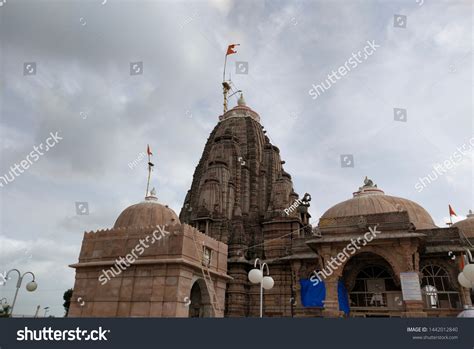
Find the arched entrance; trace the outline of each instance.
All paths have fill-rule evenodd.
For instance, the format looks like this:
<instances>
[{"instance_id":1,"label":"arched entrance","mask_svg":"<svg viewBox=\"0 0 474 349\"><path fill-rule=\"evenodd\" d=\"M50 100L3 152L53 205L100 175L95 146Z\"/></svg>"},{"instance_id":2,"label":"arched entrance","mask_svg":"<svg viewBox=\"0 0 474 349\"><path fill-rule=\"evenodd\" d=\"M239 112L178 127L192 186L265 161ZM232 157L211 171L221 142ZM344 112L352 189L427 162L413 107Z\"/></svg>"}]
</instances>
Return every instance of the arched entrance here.
<instances>
[{"instance_id":1,"label":"arched entrance","mask_svg":"<svg viewBox=\"0 0 474 349\"><path fill-rule=\"evenodd\" d=\"M385 259L373 253L362 253L355 256L348 261L343 272L343 278L348 292L350 308L353 315L366 316L388 316L399 315L403 310L403 301L402 294L398 278L394 274L392 267Z\"/></svg>"},{"instance_id":2,"label":"arched entrance","mask_svg":"<svg viewBox=\"0 0 474 349\"><path fill-rule=\"evenodd\" d=\"M421 286L425 309L462 309L461 299L458 290L452 281L446 269L439 265L429 263L421 268L422 277Z\"/></svg>"},{"instance_id":3,"label":"arched entrance","mask_svg":"<svg viewBox=\"0 0 474 349\"><path fill-rule=\"evenodd\" d=\"M201 277L194 282L190 292L189 301L190 301L189 308L189 312L188 317L192 318L205 317L214 317L214 313L205 281Z\"/></svg>"}]
</instances>

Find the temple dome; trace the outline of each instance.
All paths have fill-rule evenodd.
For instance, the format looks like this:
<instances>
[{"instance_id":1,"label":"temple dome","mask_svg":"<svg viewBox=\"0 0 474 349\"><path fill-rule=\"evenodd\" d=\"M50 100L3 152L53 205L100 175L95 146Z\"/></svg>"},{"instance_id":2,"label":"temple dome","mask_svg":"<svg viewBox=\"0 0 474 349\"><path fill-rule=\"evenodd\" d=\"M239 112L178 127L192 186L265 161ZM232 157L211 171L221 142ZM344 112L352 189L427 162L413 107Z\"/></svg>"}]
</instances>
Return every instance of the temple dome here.
<instances>
[{"instance_id":1,"label":"temple dome","mask_svg":"<svg viewBox=\"0 0 474 349\"><path fill-rule=\"evenodd\" d=\"M153 196L147 196L144 201L126 208L119 216L114 224L114 228L145 227L161 225L171 225L180 224L179 218L174 211L167 206L158 203L157 198Z\"/></svg>"},{"instance_id":2,"label":"temple dome","mask_svg":"<svg viewBox=\"0 0 474 349\"><path fill-rule=\"evenodd\" d=\"M428 229L437 228L432 218L426 210L418 204L408 199L386 195L383 190L379 189L373 182L366 177L364 186L359 188L357 192L353 193L353 198L337 204L327 210L321 217L321 219L334 218L338 218L350 216L359 216L384 213L407 211L410 221L418 229Z\"/></svg>"},{"instance_id":3,"label":"temple dome","mask_svg":"<svg viewBox=\"0 0 474 349\"><path fill-rule=\"evenodd\" d=\"M467 214L467 218L452 225L453 227L457 227L460 231L460 235L461 237L474 238L474 215L472 211L473 210L470 210L468 216Z\"/></svg>"}]
</instances>

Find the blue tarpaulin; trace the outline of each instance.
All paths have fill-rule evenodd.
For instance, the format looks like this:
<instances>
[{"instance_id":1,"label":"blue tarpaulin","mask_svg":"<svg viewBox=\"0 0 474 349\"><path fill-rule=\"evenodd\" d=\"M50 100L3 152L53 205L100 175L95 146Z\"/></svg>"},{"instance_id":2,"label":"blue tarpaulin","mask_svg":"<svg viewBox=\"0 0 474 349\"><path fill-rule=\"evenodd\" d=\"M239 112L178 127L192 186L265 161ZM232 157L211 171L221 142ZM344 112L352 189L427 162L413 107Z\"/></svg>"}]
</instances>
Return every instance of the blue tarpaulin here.
<instances>
[{"instance_id":1,"label":"blue tarpaulin","mask_svg":"<svg viewBox=\"0 0 474 349\"><path fill-rule=\"evenodd\" d=\"M348 293L345 286L343 281L339 279L338 284L338 294L339 310L343 311L345 314L349 314L350 310L349 302Z\"/></svg>"},{"instance_id":2,"label":"blue tarpaulin","mask_svg":"<svg viewBox=\"0 0 474 349\"><path fill-rule=\"evenodd\" d=\"M301 295L302 305L305 307L322 307L324 306L323 302L326 297L326 290L324 282L315 283L309 279L300 279L301 291ZM347 315L350 311L350 309L347 291L343 282L340 279L338 282L338 292L339 310L343 311Z\"/></svg>"},{"instance_id":3,"label":"blue tarpaulin","mask_svg":"<svg viewBox=\"0 0 474 349\"><path fill-rule=\"evenodd\" d=\"M324 282L320 282L316 284L309 279L300 279L301 291L301 295L302 305L305 307L323 307L323 300L325 300L326 295L326 291L325 287Z\"/></svg>"}]
</instances>

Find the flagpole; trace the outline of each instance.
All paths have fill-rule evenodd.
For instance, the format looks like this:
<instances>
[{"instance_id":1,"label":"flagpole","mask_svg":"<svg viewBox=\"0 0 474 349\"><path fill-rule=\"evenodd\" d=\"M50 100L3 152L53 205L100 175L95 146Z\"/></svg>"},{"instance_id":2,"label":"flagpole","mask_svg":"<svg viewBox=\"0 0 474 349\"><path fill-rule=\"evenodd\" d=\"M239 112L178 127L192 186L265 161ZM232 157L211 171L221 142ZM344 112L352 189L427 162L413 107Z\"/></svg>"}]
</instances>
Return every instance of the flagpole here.
<instances>
[{"instance_id":1,"label":"flagpole","mask_svg":"<svg viewBox=\"0 0 474 349\"><path fill-rule=\"evenodd\" d=\"M448 205L449 211L450 223L447 223L448 227L449 226L453 225L452 219L452 215L453 215L457 216L454 211L450 204Z\"/></svg>"},{"instance_id":2,"label":"flagpole","mask_svg":"<svg viewBox=\"0 0 474 349\"><path fill-rule=\"evenodd\" d=\"M148 197L149 189L150 180L151 174L151 167L150 162L151 164L151 158L149 152L148 154L148 175L147 184L146 193L145 197Z\"/></svg>"},{"instance_id":3,"label":"flagpole","mask_svg":"<svg viewBox=\"0 0 474 349\"><path fill-rule=\"evenodd\" d=\"M226 52L224 65L223 76L223 82L225 82L225 74L226 66L227 58L228 54Z\"/></svg>"},{"instance_id":4,"label":"flagpole","mask_svg":"<svg viewBox=\"0 0 474 349\"><path fill-rule=\"evenodd\" d=\"M223 75L223 83L222 81L223 89L223 96L224 100L223 105L223 112L224 114L227 110L227 95L230 88L229 84L225 81L225 74L227 59L228 54L226 53L225 57Z\"/></svg>"}]
</instances>

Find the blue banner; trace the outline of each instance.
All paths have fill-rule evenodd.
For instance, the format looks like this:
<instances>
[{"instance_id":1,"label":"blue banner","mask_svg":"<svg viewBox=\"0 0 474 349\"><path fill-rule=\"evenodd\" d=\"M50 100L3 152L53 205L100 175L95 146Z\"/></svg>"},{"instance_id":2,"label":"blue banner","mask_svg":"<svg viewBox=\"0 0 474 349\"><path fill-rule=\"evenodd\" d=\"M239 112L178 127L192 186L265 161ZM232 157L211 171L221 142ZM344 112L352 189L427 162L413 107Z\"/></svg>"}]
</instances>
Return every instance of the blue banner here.
<instances>
[{"instance_id":1,"label":"blue banner","mask_svg":"<svg viewBox=\"0 0 474 349\"><path fill-rule=\"evenodd\" d=\"M318 282L317 284L309 279L300 279L301 293L301 299L303 307L324 307L324 301L326 297L326 290L325 286L324 281ZM349 314L350 310L348 295L348 293L342 280L338 280L338 294L339 310L343 311L345 314Z\"/></svg>"}]
</instances>

